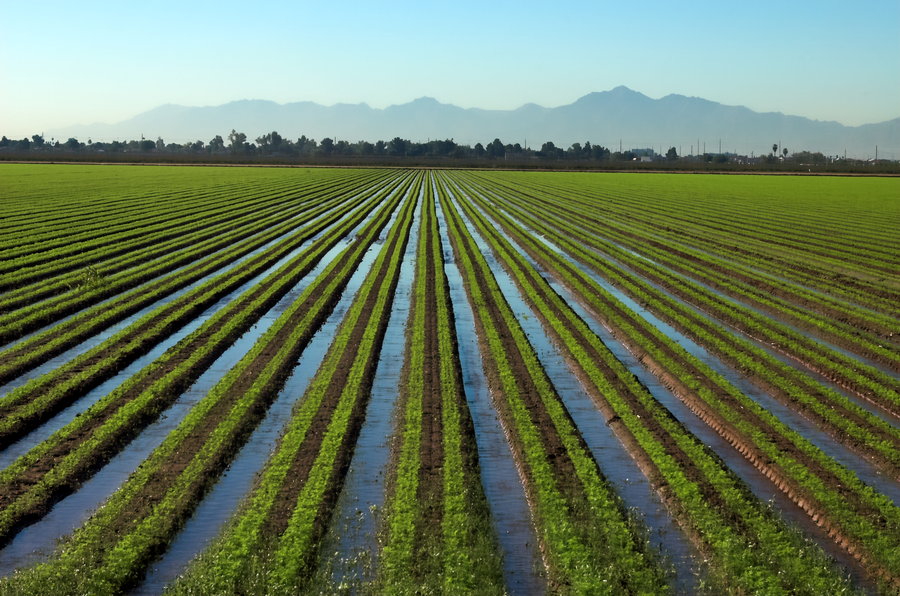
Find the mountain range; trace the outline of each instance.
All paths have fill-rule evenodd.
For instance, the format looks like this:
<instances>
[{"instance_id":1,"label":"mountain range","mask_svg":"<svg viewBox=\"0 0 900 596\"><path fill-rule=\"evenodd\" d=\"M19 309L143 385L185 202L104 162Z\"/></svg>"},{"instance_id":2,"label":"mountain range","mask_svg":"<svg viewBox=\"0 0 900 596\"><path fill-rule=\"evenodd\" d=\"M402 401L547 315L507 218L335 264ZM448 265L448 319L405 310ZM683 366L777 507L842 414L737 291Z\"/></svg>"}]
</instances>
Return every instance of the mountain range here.
<instances>
[{"instance_id":1,"label":"mountain range","mask_svg":"<svg viewBox=\"0 0 900 596\"><path fill-rule=\"evenodd\" d=\"M283 104L262 100L240 100L217 106L195 107L166 104L119 123L76 126L48 132L47 137L114 140L163 137L167 142L208 141L216 135L226 137L232 129L246 133L248 141L273 130L292 140L304 135L318 140L327 137L346 140L389 140L397 136L414 141L451 138L462 144L488 143L497 137L505 143L518 143L538 149L548 139L564 149L575 142L600 144L615 150L649 147L662 152L674 145L681 155L693 153L722 151L756 155L769 152L774 142L792 151L805 150L864 158L874 157L877 146L881 158L900 159L900 118L885 122L852 127L831 121L820 121L777 113L759 113L742 106L731 106L695 97L672 94L656 100L621 85L609 91L589 93L571 104L550 108L528 103L514 110L491 110L458 107L427 97L377 110L363 103L325 106L310 101Z\"/></svg>"}]
</instances>

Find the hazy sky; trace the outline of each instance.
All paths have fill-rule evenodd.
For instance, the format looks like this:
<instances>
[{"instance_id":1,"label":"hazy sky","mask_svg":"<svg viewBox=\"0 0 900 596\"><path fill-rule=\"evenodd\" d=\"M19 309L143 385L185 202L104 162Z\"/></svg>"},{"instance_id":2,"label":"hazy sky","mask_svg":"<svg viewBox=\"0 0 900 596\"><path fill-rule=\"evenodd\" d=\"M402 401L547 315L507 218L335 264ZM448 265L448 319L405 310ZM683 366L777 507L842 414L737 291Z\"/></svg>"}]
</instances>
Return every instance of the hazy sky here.
<instances>
[{"instance_id":1,"label":"hazy sky","mask_svg":"<svg viewBox=\"0 0 900 596\"><path fill-rule=\"evenodd\" d=\"M900 0L850 2L846 0L710 2L690 1L483 1L302 2L195 0L38 1L0 0L0 133L15 138L67 125L120 121L162 104L214 105L247 98L287 102L309 100L325 104L365 102L376 108L428 96L464 107L515 108L529 101L550 107L570 103L587 93L625 85L654 98L675 92L762 111L775 111L856 125L900 117Z\"/></svg>"}]
</instances>

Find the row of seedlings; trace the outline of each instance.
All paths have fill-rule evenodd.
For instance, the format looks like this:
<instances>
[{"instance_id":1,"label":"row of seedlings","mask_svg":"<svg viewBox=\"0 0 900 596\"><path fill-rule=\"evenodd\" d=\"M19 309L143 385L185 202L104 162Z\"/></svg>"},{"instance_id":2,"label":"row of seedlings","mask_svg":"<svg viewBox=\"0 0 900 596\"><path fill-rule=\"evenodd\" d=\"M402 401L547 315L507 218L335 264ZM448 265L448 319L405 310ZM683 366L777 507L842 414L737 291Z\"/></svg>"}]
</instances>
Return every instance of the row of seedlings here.
<instances>
[{"instance_id":1,"label":"row of seedlings","mask_svg":"<svg viewBox=\"0 0 900 596\"><path fill-rule=\"evenodd\" d=\"M393 593L504 593L503 580L497 544L493 534L486 500L481 485L473 427L464 393L448 284L443 271L443 255L434 200L433 181L428 181L421 209L421 227L417 250L413 300L407 328L407 359L400 388L400 413L384 523L384 546L379 562L380 588Z\"/></svg>"},{"instance_id":2,"label":"row of seedlings","mask_svg":"<svg viewBox=\"0 0 900 596\"><path fill-rule=\"evenodd\" d=\"M0 473L0 537L7 541L19 527L40 516L56 501L78 487L164 410L220 355L301 279L350 231L371 216L371 209L381 203L385 203L360 235L329 267L329 271L339 271L332 281L321 276L304 291L292 311L305 304L310 310L310 319L305 322L307 333L312 333L332 306L336 295L346 282L368 245L363 242L375 233L374 228L386 218L410 182L407 177L397 192L390 195L376 195L294 258L230 303L193 332L46 440L36 446Z\"/></svg>"},{"instance_id":3,"label":"row of seedlings","mask_svg":"<svg viewBox=\"0 0 900 596\"><path fill-rule=\"evenodd\" d=\"M862 482L851 472L830 458L677 344L634 314L577 267L510 219L476 197L476 201L539 263L569 286L621 341L661 378L665 384L699 416L765 474L819 524L825 526L838 543L859 560L871 575L890 583L898 579L898 511L890 500ZM534 227L569 252L577 248L577 242L551 234L550 230ZM647 296L639 299L655 312L657 307Z\"/></svg>"},{"instance_id":4,"label":"row of seedlings","mask_svg":"<svg viewBox=\"0 0 900 596\"><path fill-rule=\"evenodd\" d=\"M0 301L0 311L8 312L23 306L30 306L45 309L45 305L38 306L37 302L74 290L84 299L83 294L103 285L103 297L130 287L137 282L165 273L205 255L213 252L291 218L316 205L323 194L332 196L342 190L347 191L365 183L358 179L325 182L301 187L293 185L276 193L264 194L254 193L251 201L237 201L235 196L222 199L230 206L215 217L196 213L195 205L190 222L176 221L176 225L164 231L167 241L158 234L149 234L144 247L121 243L113 233L102 240L102 245L93 255L75 249L73 257L51 261L53 266L16 271L27 282L4 293ZM137 270L143 273L140 277L133 276ZM8 276L7 282L14 283L13 276Z\"/></svg>"},{"instance_id":5,"label":"row of seedlings","mask_svg":"<svg viewBox=\"0 0 900 596\"><path fill-rule=\"evenodd\" d=\"M552 184L537 184L533 178L526 182L533 195L564 197L568 203L581 199L592 213L602 216L604 222L621 223L626 229L634 226L647 228L653 236L675 246L684 245L770 274L768 280L782 278L889 314L896 313L897 294L875 278L870 278L855 270L843 272L847 263L843 260L826 263L813 263L806 260L817 255L795 246L788 254L771 239L793 233L800 222L786 220L782 202L773 210L779 225L771 231L768 238L754 241L731 230L721 230L708 225L709 211L717 208L707 201L699 207L692 193L688 201L677 202L673 197L671 185L666 188L665 201L658 195L635 195L633 189L617 189L613 195L606 185L599 188L594 179L575 178L565 185L566 180L556 177ZM768 211L759 207L759 195L752 195L752 201L727 201L728 219L750 218L755 222ZM854 245L878 244L887 237L879 236L869 221L864 233ZM848 223L846 213L842 213L839 221L832 222L831 231L836 227L846 231ZM822 225L819 208L815 221L820 233ZM740 214L737 209L743 204L750 210ZM520 189L526 181L519 177ZM646 208L648 204L655 206L651 211Z\"/></svg>"},{"instance_id":6,"label":"row of seedlings","mask_svg":"<svg viewBox=\"0 0 900 596\"><path fill-rule=\"evenodd\" d=\"M698 292L716 309L715 314L741 330L773 345L793 344L802 348L800 359L818 354L818 360L833 361L863 380L876 371L843 354L825 349L815 341L749 309L737 309L738 316L732 303L696 284L684 288L683 278L672 274L676 272L801 328L865 357L879 361L900 370L900 356L897 351L883 345L898 341L890 337L896 329L895 318L875 312L769 277L760 276L740 263L724 260L689 247L680 247L669 238L657 238L656 228L632 222L621 224L591 214L596 201L580 200L566 192L553 197L521 193L520 198L527 200L530 210L550 210L591 242L591 248L607 253L642 270L642 274L665 286L686 300L695 301Z\"/></svg>"},{"instance_id":7,"label":"row of seedlings","mask_svg":"<svg viewBox=\"0 0 900 596\"><path fill-rule=\"evenodd\" d=\"M4 308L9 310L0 315L0 341L10 341L99 302L115 298L120 294L147 284L158 283L158 278L181 268L189 267L199 259L204 257L215 258L218 253L229 250L234 242L244 239L252 239L270 227L282 224L289 226L292 218L299 216L319 202L319 197L332 198L337 188L324 187L308 198L280 213L264 214L249 214L243 222L243 229L223 229L223 235L212 237L173 254L166 254L159 258L145 262L139 262L134 266L111 276L106 276L102 268L87 265L61 281L62 285L56 288L62 292L44 299L33 301L20 294L10 293L8 302ZM43 292L44 283L22 289L26 293L33 291ZM351 193L355 187L342 184L344 192ZM270 220L261 225L260 217ZM45 285L54 285L53 279Z\"/></svg>"},{"instance_id":8,"label":"row of seedlings","mask_svg":"<svg viewBox=\"0 0 900 596\"><path fill-rule=\"evenodd\" d=\"M569 593L659 593L668 591L667 575L636 523L627 513L593 459L505 299L485 260L447 194L447 190L442 183L438 192L453 248L468 292L481 342L485 369L497 409L507 431L525 484L551 590Z\"/></svg>"},{"instance_id":9,"label":"row of seedlings","mask_svg":"<svg viewBox=\"0 0 900 596\"><path fill-rule=\"evenodd\" d=\"M4 415L0 423L0 445L8 444L69 403L106 380L222 298L301 248L304 244L341 222L345 228L347 215L358 221L386 194L395 189L391 186L381 189L376 187L363 195L342 204L340 199L309 212L308 216L280 231L288 234L285 239L245 262L238 268L230 268L176 299L154 309L109 338L50 372L26 383L0 398L0 411ZM11 358L9 368L31 364L36 360L72 344L96 329L97 322L91 319L92 311L42 335L41 334L9 351L13 355L24 352L18 361ZM340 231L331 231L326 242L315 245L312 253L308 250L291 259L292 263L286 270L302 276L316 261L305 260L309 254L316 254L318 259L343 237ZM252 291L259 295L270 285L275 284L286 293L291 276L286 274L282 280L271 276L269 283L259 285ZM123 296L124 304L110 305L110 311L122 316L135 308L129 299L142 301L141 297ZM219 260L199 264L201 271L190 270L194 277L224 264ZM253 299L249 293L243 301L231 307L232 312L240 312L241 305L253 303ZM273 293L269 299L277 301L278 295Z\"/></svg>"},{"instance_id":10,"label":"row of seedlings","mask_svg":"<svg viewBox=\"0 0 900 596\"><path fill-rule=\"evenodd\" d=\"M111 498L61 546L59 553L49 561L0 580L0 594L26 594L48 589L57 594L81 593L102 594L120 593L137 583L154 557L160 554L245 441L280 390L309 341L337 303L346 284L394 214L411 181L407 176L402 191L385 200L360 230L355 240L317 276L232 369L218 382Z\"/></svg>"},{"instance_id":11,"label":"row of seedlings","mask_svg":"<svg viewBox=\"0 0 900 596\"><path fill-rule=\"evenodd\" d=\"M370 389L377 365L380 347L389 319L400 270L424 176L419 173L414 187L404 202L399 216L342 322L322 364L295 408L291 420L250 495L216 542L199 557L172 587L172 593L238 593L293 594L303 590L315 572L319 547L341 489L364 416Z\"/></svg>"},{"instance_id":12,"label":"row of seedlings","mask_svg":"<svg viewBox=\"0 0 900 596\"><path fill-rule=\"evenodd\" d=\"M230 237L223 240L226 244L222 250L204 258L197 254L192 255L192 262L181 269L122 293L97 305L87 308L43 330L38 331L8 347L0 353L0 382L6 382L92 337L112 325L119 323L156 304L170 303L169 309L191 303L201 306L198 284L202 286L210 279L251 279L246 274L266 270L314 234L335 222L358 205L362 198L377 191L378 186L373 186L349 196L343 193L320 196L315 203L290 214L284 222L279 218L263 218L259 226L248 232L248 238ZM231 278L222 274L235 268L238 263L244 275ZM177 301L166 298L190 290L190 294ZM58 318L59 313L48 313L48 317Z\"/></svg>"},{"instance_id":13,"label":"row of seedlings","mask_svg":"<svg viewBox=\"0 0 900 596\"><path fill-rule=\"evenodd\" d=\"M848 589L847 583L821 552L775 517L724 464L712 451L678 422L634 377L543 278L469 202L472 195L461 190L463 208L478 230L489 243L560 348L608 421L609 425L633 454L675 516L708 559L711 575L707 579L708 586L718 590L750 593L801 590L807 586L829 593L841 593ZM514 229L506 228L527 251L540 243L537 239L516 237Z\"/></svg>"},{"instance_id":14,"label":"row of seedlings","mask_svg":"<svg viewBox=\"0 0 900 596\"><path fill-rule=\"evenodd\" d=\"M590 241L579 229L573 229L549 214L543 214L539 218L509 200L501 200L501 204L515 214L517 218L545 235L574 258L587 265L639 303L644 305L688 337L709 349L727 363L749 377L782 402L798 409L824 429L886 470L894 470L900 461L900 433L889 422L859 406L842 394L822 385L795 368L781 362L763 349L725 329L697 311L673 298L666 292L660 291L642 277L623 268L590 248ZM897 382L879 371L870 371L870 379L859 381L867 390L861 395L887 412L896 412L900 398ZM627 264L642 272L655 266L633 257ZM691 291L690 281L671 281L685 292ZM706 301L701 301L701 310L705 312L716 310ZM707 292L703 297L713 300L715 296ZM626 259L621 253L614 253L617 258Z\"/></svg>"}]
</instances>

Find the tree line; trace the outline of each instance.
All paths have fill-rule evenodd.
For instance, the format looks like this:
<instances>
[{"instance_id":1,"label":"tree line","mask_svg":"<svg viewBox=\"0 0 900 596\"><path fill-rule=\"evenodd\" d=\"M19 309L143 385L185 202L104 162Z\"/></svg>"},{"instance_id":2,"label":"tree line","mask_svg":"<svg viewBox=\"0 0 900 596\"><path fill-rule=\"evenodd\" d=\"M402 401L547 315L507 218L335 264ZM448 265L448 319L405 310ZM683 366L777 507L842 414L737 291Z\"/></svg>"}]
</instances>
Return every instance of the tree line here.
<instances>
[{"instance_id":1,"label":"tree line","mask_svg":"<svg viewBox=\"0 0 900 596\"><path fill-rule=\"evenodd\" d=\"M273 130L250 141L246 134L233 129L227 136L216 135L208 141L199 140L182 143L167 143L162 138L104 142L71 138L64 141L46 138L37 134L21 139L0 138L0 156L4 159L52 159L134 161L144 159L163 161L203 161L292 162L317 161L325 163L382 162L412 162L483 163L487 161L500 165L505 161L511 165L544 164L551 162L566 162L574 165L559 167L620 168L628 164L679 169L733 166L738 167L754 166L779 169L811 165L830 167L858 166L866 163L808 151L797 152L789 155L787 149L774 145L771 153L762 153L755 158L729 153L681 156L673 145L663 154L648 148L615 151L589 141L572 143L568 148L558 147L551 141L542 142L540 149L523 146L519 143L504 143L498 137L489 143L463 144L450 139L417 142L398 137L388 140L349 142L328 137L318 140L302 135L294 141Z\"/></svg>"}]
</instances>

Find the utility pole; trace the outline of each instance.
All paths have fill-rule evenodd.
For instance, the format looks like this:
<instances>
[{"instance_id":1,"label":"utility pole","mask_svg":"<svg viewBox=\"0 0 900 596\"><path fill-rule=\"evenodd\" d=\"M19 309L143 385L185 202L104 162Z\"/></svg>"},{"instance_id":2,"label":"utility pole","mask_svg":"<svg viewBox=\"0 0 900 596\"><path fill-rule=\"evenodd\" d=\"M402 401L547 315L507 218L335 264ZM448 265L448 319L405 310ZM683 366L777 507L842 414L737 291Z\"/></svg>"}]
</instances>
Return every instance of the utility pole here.
<instances>
[{"instance_id":1,"label":"utility pole","mask_svg":"<svg viewBox=\"0 0 900 596\"><path fill-rule=\"evenodd\" d=\"M722 154L721 137L718 142L718 154L720 155Z\"/></svg>"}]
</instances>

